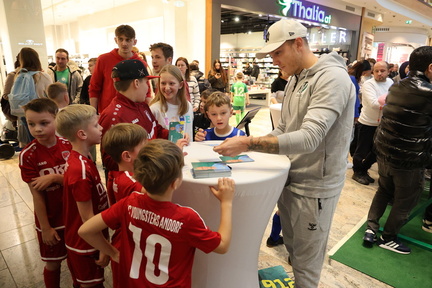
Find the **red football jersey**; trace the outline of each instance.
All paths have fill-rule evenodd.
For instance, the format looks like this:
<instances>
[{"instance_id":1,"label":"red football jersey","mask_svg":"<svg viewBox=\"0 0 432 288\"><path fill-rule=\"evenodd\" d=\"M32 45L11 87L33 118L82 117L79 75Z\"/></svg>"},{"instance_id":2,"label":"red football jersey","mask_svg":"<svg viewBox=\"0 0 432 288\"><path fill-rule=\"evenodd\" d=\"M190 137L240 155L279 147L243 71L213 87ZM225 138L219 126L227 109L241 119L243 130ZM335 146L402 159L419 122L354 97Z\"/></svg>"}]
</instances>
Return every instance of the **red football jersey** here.
<instances>
[{"instance_id":1,"label":"red football jersey","mask_svg":"<svg viewBox=\"0 0 432 288\"><path fill-rule=\"evenodd\" d=\"M57 140L57 144L49 148L40 144L36 139L30 143L21 151L19 159L19 166L21 170L21 177L24 182L29 183L34 180L31 179L50 174L64 174L66 162L70 154L72 147L68 140L56 136ZM54 182L44 191L47 214L50 225L55 229L64 228L62 212L63 210L63 186ZM40 230L40 224L35 214L35 221L37 229Z\"/></svg>"},{"instance_id":2,"label":"red football jersey","mask_svg":"<svg viewBox=\"0 0 432 288\"><path fill-rule=\"evenodd\" d=\"M93 161L74 150L72 150L67 163L64 178L64 211L63 216L65 227L65 239L66 247L75 253L86 254L94 253L95 249L82 239L78 234L78 230L83 223L76 202L83 202L92 201L93 211L94 215L99 213L108 208L108 198L105 188L102 183L98 170ZM107 231L104 231L107 238Z\"/></svg>"},{"instance_id":3,"label":"red football jersey","mask_svg":"<svg viewBox=\"0 0 432 288\"><path fill-rule=\"evenodd\" d=\"M133 102L125 96L118 92L116 96L111 102L103 111L100 115L99 123L103 128L103 136L113 126L118 123L133 123L142 126L148 133L149 139L155 139L157 138L168 139L168 130L163 128L156 120L149 107L145 102ZM103 164L109 171L118 170L118 165L112 160L110 156L103 151L103 147L101 147L102 159Z\"/></svg>"},{"instance_id":4,"label":"red football jersey","mask_svg":"<svg viewBox=\"0 0 432 288\"><path fill-rule=\"evenodd\" d=\"M119 283L123 283L125 287L183 287L191 287L191 276L195 247L206 253L211 252L219 246L221 239L220 233L209 230L197 212L190 208L167 202L154 201L147 194L133 193L128 197L123 199L101 214L104 221L112 229L122 228L120 235L120 262Z\"/></svg>"},{"instance_id":5,"label":"red football jersey","mask_svg":"<svg viewBox=\"0 0 432 288\"><path fill-rule=\"evenodd\" d=\"M123 198L128 196L135 191L140 192L142 188L142 185L132 177L134 173L127 171L109 171L108 178L107 191L110 203L112 205L117 202Z\"/></svg>"}]
</instances>

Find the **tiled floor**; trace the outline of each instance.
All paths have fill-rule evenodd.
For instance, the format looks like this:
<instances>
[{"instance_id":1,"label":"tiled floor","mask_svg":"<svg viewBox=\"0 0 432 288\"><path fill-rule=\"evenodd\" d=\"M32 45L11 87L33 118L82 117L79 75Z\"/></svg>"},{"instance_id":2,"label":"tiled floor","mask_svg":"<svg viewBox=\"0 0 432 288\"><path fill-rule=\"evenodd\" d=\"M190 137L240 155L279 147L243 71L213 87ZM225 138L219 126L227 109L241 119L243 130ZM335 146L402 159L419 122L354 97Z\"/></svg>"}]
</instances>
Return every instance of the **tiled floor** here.
<instances>
[{"instance_id":1,"label":"tiled floor","mask_svg":"<svg viewBox=\"0 0 432 288\"><path fill-rule=\"evenodd\" d=\"M44 287L42 275L43 264L39 257L38 245L35 236L32 197L26 184L22 182L18 165L18 153L11 159L0 162L0 287L10 288L17 287L26 287L31 288ZM367 212L372 198L377 187L377 183L367 186L363 186L351 180L352 170L348 169L346 173L346 182L335 214L328 244L328 251L332 248L362 220ZM389 286L335 261L326 260L323 268L320 287L365 287L384 288ZM287 253L284 247L268 248L265 243L270 230L270 222L264 234L259 257L259 269L278 265L282 265L290 276L292 276L292 268L286 263ZM271 130L269 111L268 107L262 107L260 111L252 121L250 128L251 134L258 136L268 134ZM70 276L67 267L63 264L62 271L62 287L72 287ZM376 166L371 170L371 176L377 179ZM259 105L264 105L264 100L253 100L252 103ZM104 287L111 287L111 281L107 280ZM110 272L107 268L106 278L110 280Z\"/></svg>"}]
</instances>

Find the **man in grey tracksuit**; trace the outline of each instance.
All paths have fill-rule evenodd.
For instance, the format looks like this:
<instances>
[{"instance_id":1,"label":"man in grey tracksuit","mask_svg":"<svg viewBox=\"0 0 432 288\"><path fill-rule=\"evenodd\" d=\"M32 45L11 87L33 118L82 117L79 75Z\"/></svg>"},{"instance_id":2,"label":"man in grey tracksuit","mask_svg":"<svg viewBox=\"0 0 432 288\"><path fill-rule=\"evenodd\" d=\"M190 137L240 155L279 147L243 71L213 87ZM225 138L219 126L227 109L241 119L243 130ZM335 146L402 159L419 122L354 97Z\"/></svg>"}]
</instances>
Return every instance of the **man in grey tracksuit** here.
<instances>
[{"instance_id":1,"label":"man in grey tracksuit","mask_svg":"<svg viewBox=\"0 0 432 288\"><path fill-rule=\"evenodd\" d=\"M235 137L226 140L214 149L218 153L231 156L247 151L255 151L287 155L291 161L291 167L286 185L278 202L285 245L289 253L293 268L296 288L305 288L318 287L322 267L325 255L329 232L336 205L345 181L346 163L354 116L355 89L348 75L343 58L334 52L317 58L310 50L306 39L307 29L297 21L284 19L277 22L269 28L266 45L256 56L261 58L268 54L273 58L273 63L292 76L285 89L285 94L279 126L267 136L259 137Z\"/></svg>"}]
</instances>

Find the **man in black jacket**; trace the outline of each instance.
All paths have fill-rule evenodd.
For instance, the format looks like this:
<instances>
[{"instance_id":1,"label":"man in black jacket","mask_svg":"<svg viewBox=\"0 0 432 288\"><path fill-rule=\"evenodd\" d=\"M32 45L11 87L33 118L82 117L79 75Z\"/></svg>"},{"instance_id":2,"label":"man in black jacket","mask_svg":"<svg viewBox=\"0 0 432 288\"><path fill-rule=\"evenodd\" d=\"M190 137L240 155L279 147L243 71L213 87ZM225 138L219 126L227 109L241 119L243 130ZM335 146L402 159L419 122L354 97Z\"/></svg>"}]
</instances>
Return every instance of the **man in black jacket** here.
<instances>
[{"instance_id":1,"label":"man in black jacket","mask_svg":"<svg viewBox=\"0 0 432 288\"><path fill-rule=\"evenodd\" d=\"M402 254L409 254L411 249L400 242L397 236L401 228L406 222L411 211L416 205L423 190L424 169L431 162L432 128L432 46L423 46L414 50L410 56L410 70L408 77L395 84L390 88L383 111L383 116L375 134L375 150L378 162L379 182L379 187L374 197L368 214L367 229L363 238L363 245L371 248L373 243L377 242L378 246ZM387 205L393 198L393 204L381 235L379 239L376 234L379 228L379 221L386 209Z\"/></svg>"},{"instance_id":2,"label":"man in black jacket","mask_svg":"<svg viewBox=\"0 0 432 288\"><path fill-rule=\"evenodd\" d=\"M255 77L255 80L258 80L258 77L260 72L260 68L255 60L253 63L252 71L250 75L251 77Z\"/></svg>"}]
</instances>

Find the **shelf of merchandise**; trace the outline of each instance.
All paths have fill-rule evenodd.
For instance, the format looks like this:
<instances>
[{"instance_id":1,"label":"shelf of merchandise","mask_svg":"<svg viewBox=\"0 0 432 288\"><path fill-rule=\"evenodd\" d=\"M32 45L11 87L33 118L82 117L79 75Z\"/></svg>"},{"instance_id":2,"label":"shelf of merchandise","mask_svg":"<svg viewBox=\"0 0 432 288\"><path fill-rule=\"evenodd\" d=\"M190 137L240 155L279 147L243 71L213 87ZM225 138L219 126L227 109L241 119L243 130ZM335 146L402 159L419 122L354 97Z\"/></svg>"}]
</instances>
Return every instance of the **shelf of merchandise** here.
<instances>
[{"instance_id":1,"label":"shelf of merchandise","mask_svg":"<svg viewBox=\"0 0 432 288\"><path fill-rule=\"evenodd\" d=\"M237 68L239 60L243 66L247 63L253 64L251 63L256 60L261 69L268 70L268 68L273 68L277 70L279 68L272 66L272 59L269 57L264 58L259 60L255 59L255 55L261 48L253 49L241 49L236 48L230 49L221 50L220 59L221 62L224 67L228 67L229 62L231 58L231 68ZM270 70L269 73L275 73Z\"/></svg>"},{"instance_id":2,"label":"shelf of merchandise","mask_svg":"<svg viewBox=\"0 0 432 288\"><path fill-rule=\"evenodd\" d=\"M235 70L243 70L246 63L252 64L255 59L260 68L260 77L257 82L262 83L263 88L270 88L271 84L278 74L279 70L278 66L273 66L272 58L268 57L261 59L256 59L255 54L262 48L250 48L246 49L236 48L230 49L222 49L220 55L220 60L224 69L228 69L230 66L230 76L234 76Z\"/></svg>"}]
</instances>

